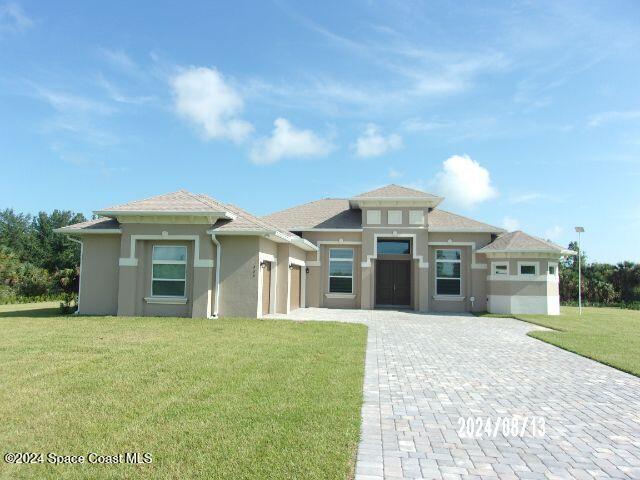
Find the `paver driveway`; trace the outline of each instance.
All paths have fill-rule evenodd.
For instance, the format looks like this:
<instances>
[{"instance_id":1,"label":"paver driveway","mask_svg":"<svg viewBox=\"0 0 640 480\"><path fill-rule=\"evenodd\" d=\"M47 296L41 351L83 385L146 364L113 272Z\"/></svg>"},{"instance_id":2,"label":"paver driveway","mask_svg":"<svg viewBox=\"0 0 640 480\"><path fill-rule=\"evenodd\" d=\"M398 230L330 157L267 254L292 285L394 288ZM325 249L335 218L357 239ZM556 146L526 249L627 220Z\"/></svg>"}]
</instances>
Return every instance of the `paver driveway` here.
<instances>
[{"instance_id":1,"label":"paver driveway","mask_svg":"<svg viewBox=\"0 0 640 480\"><path fill-rule=\"evenodd\" d=\"M640 379L526 336L534 326L514 320L377 311L343 311L316 309L303 309L292 313L291 318L365 322L369 325L362 418L362 433L356 468L356 480L408 478L450 479L467 478L509 479L564 478L640 478ZM470 417L496 420L515 416L544 417L546 432L543 438L534 438L529 429L524 437L501 434L465 438L459 434L459 419Z\"/></svg>"}]
</instances>

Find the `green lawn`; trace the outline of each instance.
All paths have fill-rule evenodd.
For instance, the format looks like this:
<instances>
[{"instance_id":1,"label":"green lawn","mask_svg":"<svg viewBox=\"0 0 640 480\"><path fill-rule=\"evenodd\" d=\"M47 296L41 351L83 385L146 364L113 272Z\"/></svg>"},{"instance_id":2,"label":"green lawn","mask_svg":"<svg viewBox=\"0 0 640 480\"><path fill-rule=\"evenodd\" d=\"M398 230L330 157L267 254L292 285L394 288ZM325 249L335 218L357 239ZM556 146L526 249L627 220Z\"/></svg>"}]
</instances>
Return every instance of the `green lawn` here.
<instances>
[{"instance_id":1,"label":"green lawn","mask_svg":"<svg viewBox=\"0 0 640 480\"><path fill-rule=\"evenodd\" d=\"M213 320L57 316L54 302L44 309L37 305L0 306L0 442L3 452L54 452L61 455L85 455L91 452L113 455L124 452L150 452L154 461L148 465L8 465L0 461L0 478L111 478L346 479L352 474L359 433L366 334L364 325L321 322L264 321L244 319Z\"/></svg>"},{"instance_id":2,"label":"green lawn","mask_svg":"<svg viewBox=\"0 0 640 480\"><path fill-rule=\"evenodd\" d=\"M515 315L511 317L554 329L557 331L534 331L529 333L530 336L635 375L640 377L640 311L611 308L584 307L582 316L578 316L578 307L562 307L560 316L533 315ZM483 314L488 316L501 317L506 315L497 315Z\"/></svg>"}]
</instances>

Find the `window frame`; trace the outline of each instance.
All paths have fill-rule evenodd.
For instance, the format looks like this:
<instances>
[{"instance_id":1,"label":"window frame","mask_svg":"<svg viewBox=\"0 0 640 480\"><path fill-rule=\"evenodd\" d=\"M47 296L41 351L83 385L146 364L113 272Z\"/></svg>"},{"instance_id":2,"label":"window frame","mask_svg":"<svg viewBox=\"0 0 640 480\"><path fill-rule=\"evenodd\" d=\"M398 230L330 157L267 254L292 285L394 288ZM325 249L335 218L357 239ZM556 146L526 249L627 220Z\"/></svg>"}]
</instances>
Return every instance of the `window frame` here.
<instances>
[{"instance_id":1,"label":"window frame","mask_svg":"<svg viewBox=\"0 0 640 480\"><path fill-rule=\"evenodd\" d=\"M328 266L327 275L328 273L327 282L328 280L327 290L329 294L338 295L342 294L347 295L352 295L354 292L355 264L355 249L347 247L333 247L328 249ZM335 292L331 291L331 278L351 278L351 288L349 292ZM351 264L351 276L343 276L331 275L331 262L347 262ZM335 250L347 250L351 251L351 258L331 258L331 252Z\"/></svg>"},{"instance_id":2,"label":"window frame","mask_svg":"<svg viewBox=\"0 0 640 480\"><path fill-rule=\"evenodd\" d=\"M425 215L423 210L410 210L409 213L409 224L412 225L424 225L425 221L424 220Z\"/></svg>"},{"instance_id":3,"label":"window frame","mask_svg":"<svg viewBox=\"0 0 640 480\"><path fill-rule=\"evenodd\" d=\"M535 277L539 275L540 268L539 267L539 262L533 262L521 261L523 262L518 262L518 276L527 277ZM534 273L532 274L522 273L521 270L523 266L533 266L534 268Z\"/></svg>"},{"instance_id":4,"label":"window frame","mask_svg":"<svg viewBox=\"0 0 640 480\"><path fill-rule=\"evenodd\" d=\"M555 277L559 276L559 269L558 271L559 266L557 262L548 262L547 269L547 274L551 276ZM555 271L554 273L550 273L550 271L549 271L551 267L553 267Z\"/></svg>"},{"instance_id":5,"label":"window frame","mask_svg":"<svg viewBox=\"0 0 640 480\"><path fill-rule=\"evenodd\" d=\"M435 268L434 275L435 279L434 288L435 297L462 297L462 267L463 253L461 248L440 248L434 250ZM459 278L443 277L438 277L438 262L447 263L456 263L460 264L460 274ZM438 293L438 280L458 280L459 288L458 293L451 294L443 293ZM438 251L458 251L460 258L456 260L448 259L438 259Z\"/></svg>"},{"instance_id":6,"label":"window frame","mask_svg":"<svg viewBox=\"0 0 640 480\"><path fill-rule=\"evenodd\" d=\"M188 260L188 248L184 245L153 245L151 259L151 284L150 288L151 292L151 298L183 299L187 297L187 280L188 274L187 270ZM156 278L154 276L154 265L185 265L185 270L184 279L178 279ZM154 282L158 281L170 281L175 282L182 281L184 285L183 295L158 295L154 294ZM164 247L173 248L180 248L184 249L185 255L185 261L177 260L155 260L154 255L157 247L164 248Z\"/></svg>"},{"instance_id":7,"label":"window frame","mask_svg":"<svg viewBox=\"0 0 640 480\"><path fill-rule=\"evenodd\" d=\"M404 237L397 237L393 238L376 238L376 254L380 256L389 256L410 257L413 252L413 243L410 238ZM406 242L408 245L408 253L382 253L379 248L380 244L386 242L395 242L402 243Z\"/></svg>"},{"instance_id":8,"label":"window frame","mask_svg":"<svg viewBox=\"0 0 640 480\"><path fill-rule=\"evenodd\" d=\"M387 224L390 225L402 225L403 223L403 210L397 210L393 209L395 210L388 210L387 213ZM394 221L392 221L392 215L393 217L398 216L398 218L394 218Z\"/></svg>"},{"instance_id":9,"label":"window frame","mask_svg":"<svg viewBox=\"0 0 640 480\"><path fill-rule=\"evenodd\" d=\"M509 262L507 261L500 261L496 262L492 262L491 265L491 275L498 276L504 276L508 277L509 275ZM496 267L498 267L499 266L506 266L506 272L502 273L497 273Z\"/></svg>"},{"instance_id":10,"label":"window frame","mask_svg":"<svg viewBox=\"0 0 640 480\"><path fill-rule=\"evenodd\" d=\"M382 223L382 219L381 212L380 210L367 210L366 213L366 221L367 225L379 225Z\"/></svg>"}]
</instances>

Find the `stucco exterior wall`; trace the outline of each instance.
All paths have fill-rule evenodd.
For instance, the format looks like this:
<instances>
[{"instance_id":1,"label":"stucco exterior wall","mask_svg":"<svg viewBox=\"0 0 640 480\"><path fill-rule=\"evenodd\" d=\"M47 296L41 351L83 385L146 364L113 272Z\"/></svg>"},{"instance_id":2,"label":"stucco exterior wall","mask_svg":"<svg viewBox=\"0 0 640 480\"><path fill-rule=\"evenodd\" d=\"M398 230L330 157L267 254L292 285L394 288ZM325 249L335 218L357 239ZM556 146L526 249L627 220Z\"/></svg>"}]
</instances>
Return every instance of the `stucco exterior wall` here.
<instances>
[{"instance_id":1,"label":"stucco exterior wall","mask_svg":"<svg viewBox=\"0 0 640 480\"><path fill-rule=\"evenodd\" d=\"M119 271L118 260L120 256L120 234L112 235L86 235L82 240L82 250L79 305L79 313L91 315L116 315L118 308L118 283Z\"/></svg>"},{"instance_id":2,"label":"stucco exterior wall","mask_svg":"<svg viewBox=\"0 0 640 480\"><path fill-rule=\"evenodd\" d=\"M253 318L257 317L258 307L258 285L259 265L258 257L259 247L259 238L254 236L218 236L222 249L222 255L220 269L220 301L219 316L239 316Z\"/></svg>"},{"instance_id":3,"label":"stucco exterior wall","mask_svg":"<svg viewBox=\"0 0 640 480\"><path fill-rule=\"evenodd\" d=\"M303 237L319 247L319 252L309 252L304 254L309 272L306 276L306 305L314 307L339 308L360 308L361 302L361 269L360 265L362 260L361 249L362 233L358 232L302 232ZM354 293L350 295L329 295L328 261L330 248L352 248L354 252Z\"/></svg>"},{"instance_id":4,"label":"stucco exterior wall","mask_svg":"<svg viewBox=\"0 0 640 480\"><path fill-rule=\"evenodd\" d=\"M135 224L123 223L121 227L122 232L120 240L120 263L118 285L118 315L145 315L205 317L210 316L213 308L213 285L215 257L215 247L207 230L209 225L157 224L153 223ZM154 244L177 245L186 245L188 249L187 270L187 303L178 305L151 303L144 299L151 297L151 273L152 249Z\"/></svg>"},{"instance_id":5,"label":"stucco exterior wall","mask_svg":"<svg viewBox=\"0 0 640 480\"><path fill-rule=\"evenodd\" d=\"M518 255L497 255L493 254L488 260L489 267L487 281L487 295L488 299L487 310L492 313L507 313L542 314L555 315L559 314L559 279L557 267L555 275L548 275L549 263L558 264L560 258L553 258ZM529 276L520 275L518 263L537 263L537 275ZM508 275L493 275L493 267L495 263L508 264Z\"/></svg>"}]
</instances>

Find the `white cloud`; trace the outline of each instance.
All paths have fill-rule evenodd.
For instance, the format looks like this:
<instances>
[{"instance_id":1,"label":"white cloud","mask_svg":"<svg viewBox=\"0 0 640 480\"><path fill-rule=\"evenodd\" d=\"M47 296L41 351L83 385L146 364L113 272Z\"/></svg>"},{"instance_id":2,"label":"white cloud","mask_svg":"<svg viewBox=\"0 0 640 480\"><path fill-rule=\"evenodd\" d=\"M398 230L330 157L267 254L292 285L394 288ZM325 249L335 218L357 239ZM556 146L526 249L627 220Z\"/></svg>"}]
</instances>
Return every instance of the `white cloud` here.
<instances>
[{"instance_id":1,"label":"white cloud","mask_svg":"<svg viewBox=\"0 0 640 480\"><path fill-rule=\"evenodd\" d=\"M563 232L563 228L557 225L546 230L544 236L547 239L556 240L560 237Z\"/></svg>"},{"instance_id":2,"label":"white cloud","mask_svg":"<svg viewBox=\"0 0 640 480\"><path fill-rule=\"evenodd\" d=\"M299 157L307 157L322 156L328 154L332 149L332 145L326 140L318 136L310 130L301 130L297 129L287 120L283 118L277 118L274 123L274 129L269 137L263 138L257 141L251 150L250 157L253 162L257 164L270 164L275 163L284 158Z\"/></svg>"},{"instance_id":3,"label":"white cloud","mask_svg":"<svg viewBox=\"0 0 640 480\"><path fill-rule=\"evenodd\" d=\"M397 134L391 134L387 136L383 136L380 132L377 126L373 124L368 124L364 133L358 138L354 147L356 151L356 155L360 157L367 157L380 156L402 147L402 138Z\"/></svg>"},{"instance_id":4,"label":"white cloud","mask_svg":"<svg viewBox=\"0 0 640 480\"><path fill-rule=\"evenodd\" d=\"M175 107L177 112L202 128L205 138L210 139L228 139L234 142L239 143L246 139L253 130L253 126L248 122L239 118L244 102L241 96L225 79L216 69L201 67L190 67L173 78L171 82L175 96Z\"/></svg>"},{"instance_id":5,"label":"white cloud","mask_svg":"<svg viewBox=\"0 0 640 480\"><path fill-rule=\"evenodd\" d=\"M591 116L588 123L589 127L598 127L604 124L617 121L634 120L640 119L640 110L632 110L630 111L613 111L605 112L594 115Z\"/></svg>"},{"instance_id":6,"label":"white cloud","mask_svg":"<svg viewBox=\"0 0 640 480\"><path fill-rule=\"evenodd\" d=\"M12 2L11 2L0 5L0 33L20 33L32 27L34 23L32 19L28 17L19 5Z\"/></svg>"},{"instance_id":7,"label":"white cloud","mask_svg":"<svg viewBox=\"0 0 640 480\"><path fill-rule=\"evenodd\" d=\"M463 206L469 207L482 202L493 198L497 196L497 190L492 186L489 171L478 163L466 155L460 156L455 154L443 162L443 169L436 177L436 182L441 192L450 200Z\"/></svg>"},{"instance_id":8,"label":"white cloud","mask_svg":"<svg viewBox=\"0 0 640 480\"><path fill-rule=\"evenodd\" d=\"M99 101L94 100L90 98L58 91L55 91L40 87L36 85L35 87L38 97L50 104L56 110L61 113L78 115L81 114L89 114L93 113L100 114L108 114L114 112L114 108Z\"/></svg>"},{"instance_id":9,"label":"white cloud","mask_svg":"<svg viewBox=\"0 0 640 480\"><path fill-rule=\"evenodd\" d=\"M520 222L517 220L513 218L507 216L503 218L502 225L503 228L510 232L513 231L518 230L520 226Z\"/></svg>"}]
</instances>

